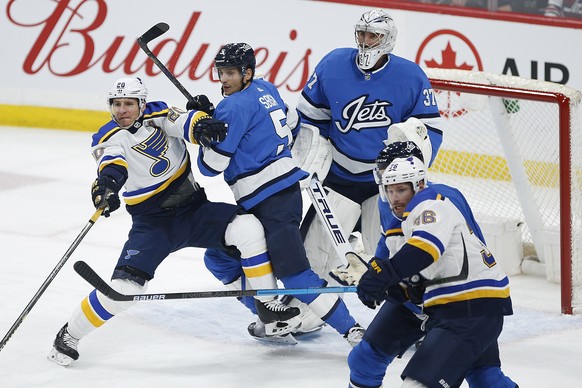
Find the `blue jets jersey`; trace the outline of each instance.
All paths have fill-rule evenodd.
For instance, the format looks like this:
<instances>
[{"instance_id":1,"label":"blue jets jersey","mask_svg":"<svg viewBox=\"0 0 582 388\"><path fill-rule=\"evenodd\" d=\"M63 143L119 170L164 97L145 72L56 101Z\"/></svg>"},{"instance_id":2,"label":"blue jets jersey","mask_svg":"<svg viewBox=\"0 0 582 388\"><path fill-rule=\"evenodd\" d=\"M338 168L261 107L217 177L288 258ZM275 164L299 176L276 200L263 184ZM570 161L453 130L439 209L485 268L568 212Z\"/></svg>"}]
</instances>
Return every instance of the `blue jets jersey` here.
<instances>
[{"instance_id":1,"label":"blue jets jersey","mask_svg":"<svg viewBox=\"0 0 582 388\"><path fill-rule=\"evenodd\" d=\"M333 161L330 172L346 180L360 182L373 182L372 172L377 155L384 147L383 140L387 139L387 131L391 124L405 121L411 117L419 118L426 126L432 143L433 160L442 142L442 133L439 112L434 93L426 75L417 64L394 55L390 54L388 63L374 72L364 72L356 66L357 49L347 48L340 48L332 51L321 60L302 92L297 106L302 121L317 126L322 136L329 139L333 148Z\"/></svg>"},{"instance_id":2,"label":"blue jets jersey","mask_svg":"<svg viewBox=\"0 0 582 388\"><path fill-rule=\"evenodd\" d=\"M237 203L248 210L263 200L305 178L308 174L299 168L291 157L289 146L292 139L291 132L286 122L286 107L274 85L262 79L254 79L249 87L224 98L217 106L213 117L228 123L228 133L224 141L214 144L210 147L201 147L198 159L198 167L203 175L214 176L224 172L224 179L231 188Z\"/></svg>"}]
</instances>

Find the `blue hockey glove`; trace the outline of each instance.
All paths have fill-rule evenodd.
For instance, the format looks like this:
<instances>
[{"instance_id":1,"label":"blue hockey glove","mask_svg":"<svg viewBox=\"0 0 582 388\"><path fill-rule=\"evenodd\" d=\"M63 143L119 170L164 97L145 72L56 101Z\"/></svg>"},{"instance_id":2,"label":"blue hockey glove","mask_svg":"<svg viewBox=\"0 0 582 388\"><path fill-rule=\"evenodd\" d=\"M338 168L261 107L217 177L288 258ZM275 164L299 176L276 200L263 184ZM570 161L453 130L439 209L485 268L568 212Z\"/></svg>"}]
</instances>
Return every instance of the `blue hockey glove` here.
<instances>
[{"instance_id":1,"label":"blue hockey glove","mask_svg":"<svg viewBox=\"0 0 582 388\"><path fill-rule=\"evenodd\" d=\"M377 258L373 258L370 262L368 271L365 272L360 279L357 288L358 297L363 304L372 309L381 304L388 297L390 289L393 293L397 292L402 294L401 290L397 291L392 287L396 286L399 288L398 284L400 281L399 277L394 270L389 260L381 260ZM394 297L398 296L395 293Z\"/></svg>"},{"instance_id":2,"label":"blue hockey glove","mask_svg":"<svg viewBox=\"0 0 582 388\"><path fill-rule=\"evenodd\" d=\"M193 100L188 100L186 107L187 110L195 110L202 111L206 113L211 116L213 116L215 109L214 105L210 101L206 95L198 95L193 97Z\"/></svg>"},{"instance_id":3,"label":"blue hockey glove","mask_svg":"<svg viewBox=\"0 0 582 388\"><path fill-rule=\"evenodd\" d=\"M210 116L204 116L195 123L193 130L193 136L197 144L207 147L211 146L212 142L219 142L224 140L227 134L228 124L222 121L214 119Z\"/></svg>"},{"instance_id":4,"label":"blue hockey glove","mask_svg":"<svg viewBox=\"0 0 582 388\"><path fill-rule=\"evenodd\" d=\"M114 179L108 176L102 176L93 181L91 192L92 199L94 206L98 209L104 209L102 215L109 218L110 212L117 210L120 206L120 200L118 193L122 186L116 183Z\"/></svg>"}]
</instances>

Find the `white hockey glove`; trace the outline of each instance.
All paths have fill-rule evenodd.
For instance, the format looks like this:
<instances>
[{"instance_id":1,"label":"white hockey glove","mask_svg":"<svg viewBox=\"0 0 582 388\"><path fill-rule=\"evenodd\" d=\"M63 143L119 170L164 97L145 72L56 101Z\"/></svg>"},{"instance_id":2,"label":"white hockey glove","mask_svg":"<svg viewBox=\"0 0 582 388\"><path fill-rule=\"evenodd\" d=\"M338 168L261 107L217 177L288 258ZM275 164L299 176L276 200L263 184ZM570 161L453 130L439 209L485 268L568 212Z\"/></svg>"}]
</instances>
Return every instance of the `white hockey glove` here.
<instances>
[{"instance_id":1,"label":"white hockey glove","mask_svg":"<svg viewBox=\"0 0 582 388\"><path fill-rule=\"evenodd\" d=\"M341 284L345 286L358 285L359 281L362 276L369 269L368 265L361 257L354 253L350 252L346 254L347 266L342 265L330 271L330 276Z\"/></svg>"},{"instance_id":2,"label":"white hockey glove","mask_svg":"<svg viewBox=\"0 0 582 388\"><path fill-rule=\"evenodd\" d=\"M429 166L432 156L432 144L428 135L428 131L424 123L416 118L412 117L405 121L406 122L392 124L388 129L387 138L383 143L387 146L395 142L408 141L412 141L421 149L425 165Z\"/></svg>"},{"instance_id":3,"label":"white hockey glove","mask_svg":"<svg viewBox=\"0 0 582 388\"><path fill-rule=\"evenodd\" d=\"M294 142L291 150L292 156L298 166L311 175L309 177L300 181L301 188L303 189L309 186L310 180L315 172L322 182L328 174L332 161L332 152L331 145L328 140L320 136L318 128L308 124L301 123L299 132Z\"/></svg>"}]
</instances>

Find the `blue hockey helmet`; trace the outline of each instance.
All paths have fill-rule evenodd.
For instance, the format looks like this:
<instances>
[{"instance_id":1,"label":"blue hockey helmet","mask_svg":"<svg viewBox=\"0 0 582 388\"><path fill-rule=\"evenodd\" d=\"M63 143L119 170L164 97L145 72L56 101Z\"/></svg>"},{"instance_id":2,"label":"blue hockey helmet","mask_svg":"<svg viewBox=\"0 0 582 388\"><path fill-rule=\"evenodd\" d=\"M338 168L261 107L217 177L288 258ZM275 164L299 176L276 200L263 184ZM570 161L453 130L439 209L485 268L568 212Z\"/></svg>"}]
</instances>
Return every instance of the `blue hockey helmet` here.
<instances>
[{"instance_id":1,"label":"blue hockey helmet","mask_svg":"<svg viewBox=\"0 0 582 388\"><path fill-rule=\"evenodd\" d=\"M246 43L230 43L225 45L224 45L215 57L214 62L215 69L226 67L238 67L243 75L248 68L252 69L252 74L254 77L256 62L254 51L250 45Z\"/></svg>"}]
</instances>

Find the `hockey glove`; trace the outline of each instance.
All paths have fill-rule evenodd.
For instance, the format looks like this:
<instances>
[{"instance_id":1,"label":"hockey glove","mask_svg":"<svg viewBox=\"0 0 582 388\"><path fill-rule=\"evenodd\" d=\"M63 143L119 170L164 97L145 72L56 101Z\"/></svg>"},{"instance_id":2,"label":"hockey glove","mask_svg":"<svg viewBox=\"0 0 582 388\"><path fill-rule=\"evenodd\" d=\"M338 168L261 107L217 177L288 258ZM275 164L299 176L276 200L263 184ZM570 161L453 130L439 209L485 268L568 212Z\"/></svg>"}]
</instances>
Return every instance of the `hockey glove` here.
<instances>
[{"instance_id":1,"label":"hockey glove","mask_svg":"<svg viewBox=\"0 0 582 388\"><path fill-rule=\"evenodd\" d=\"M214 119L210 116L204 116L195 123L193 130L193 136L197 144L207 147L211 146L212 142L219 142L224 140L227 134L228 124L219 120Z\"/></svg>"},{"instance_id":2,"label":"hockey glove","mask_svg":"<svg viewBox=\"0 0 582 388\"><path fill-rule=\"evenodd\" d=\"M114 179L108 176L101 176L94 181L92 185L91 194L94 206L98 209L104 209L102 215L109 218L110 212L117 210L120 206L120 200L118 193L121 187L120 185L116 183Z\"/></svg>"},{"instance_id":3,"label":"hockey glove","mask_svg":"<svg viewBox=\"0 0 582 388\"><path fill-rule=\"evenodd\" d=\"M358 285L359 281L362 276L369 268L367 263L359 256L352 252L348 252L345 257L348 263L347 266L343 265L331 270L329 274L333 278L340 284L345 286Z\"/></svg>"},{"instance_id":4,"label":"hockey glove","mask_svg":"<svg viewBox=\"0 0 582 388\"><path fill-rule=\"evenodd\" d=\"M205 95L198 95L193 97L193 100L188 100L186 107L187 110L195 110L202 111L206 113L211 116L213 116L215 109L213 103L209 101L208 97Z\"/></svg>"},{"instance_id":5,"label":"hockey glove","mask_svg":"<svg viewBox=\"0 0 582 388\"><path fill-rule=\"evenodd\" d=\"M358 297L362 302L363 304L372 309L381 304L384 300L388 298L388 292L394 285L398 285L400 281L399 277L393 268L389 260L381 260L377 258L373 258L369 264L369 268L362 276L359 281L357 288Z\"/></svg>"}]
</instances>

